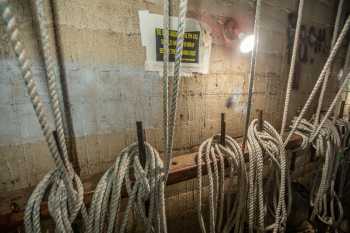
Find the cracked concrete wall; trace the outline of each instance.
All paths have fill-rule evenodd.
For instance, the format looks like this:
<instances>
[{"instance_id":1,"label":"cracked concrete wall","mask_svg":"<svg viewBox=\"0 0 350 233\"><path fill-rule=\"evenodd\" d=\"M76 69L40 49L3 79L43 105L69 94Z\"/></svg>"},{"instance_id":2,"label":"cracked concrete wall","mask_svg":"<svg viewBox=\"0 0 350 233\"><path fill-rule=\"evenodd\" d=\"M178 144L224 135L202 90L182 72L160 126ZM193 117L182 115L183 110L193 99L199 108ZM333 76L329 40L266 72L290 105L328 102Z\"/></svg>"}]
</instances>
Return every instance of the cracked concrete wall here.
<instances>
[{"instance_id":1,"label":"cracked concrete wall","mask_svg":"<svg viewBox=\"0 0 350 233\"><path fill-rule=\"evenodd\" d=\"M105 171L110 166L121 149L136 140L135 121L142 120L146 129L146 139L158 149L162 151L162 106L161 79L158 73L146 72L144 68L145 50L141 45L137 11L146 9L154 13L162 13L162 7L158 1L134 0L62 0L57 2L59 20L58 24L62 40L61 46L64 59L73 116L74 130L76 134L78 159L82 170L82 178ZM183 152L200 143L205 139L219 131L220 113L225 112L227 116L227 133L233 136L242 136L248 82L249 56L240 55L237 48L232 49L214 43L210 59L210 73L206 75L195 74L182 80L177 118L177 127L175 133L175 150ZM6 196L10 192L34 186L53 165L25 89L13 54L1 23L0 28L0 167L0 196ZM296 9L297 5L296 1L284 0L263 1L261 36L257 61L257 74L252 114L254 118L256 109L264 109L264 117L279 128L282 112L285 86L288 72L287 59L287 13ZM47 108L49 109L43 65L39 52L34 20L31 12L30 1L17 0L11 2L19 19L19 23L25 43L33 62L33 69ZM290 116L294 114L296 110L305 100L319 73L326 56L316 56L313 64L303 65L303 72L299 90L293 93ZM305 24L327 27L330 32L334 16L334 3L326 5L316 0L306 2L304 20ZM233 10L238 11L237 5L218 1L214 4L209 0L190 1L189 9L214 14L218 19L222 16L232 16ZM235 102L232 109L225 109L225 100L233 94ZM245 7L246 14L251 20L254 13L253 8ZM330 87L329 96L334 95L334 87ZM174 3L174 14L178 10Z\"/></svg>"}]
</instances>

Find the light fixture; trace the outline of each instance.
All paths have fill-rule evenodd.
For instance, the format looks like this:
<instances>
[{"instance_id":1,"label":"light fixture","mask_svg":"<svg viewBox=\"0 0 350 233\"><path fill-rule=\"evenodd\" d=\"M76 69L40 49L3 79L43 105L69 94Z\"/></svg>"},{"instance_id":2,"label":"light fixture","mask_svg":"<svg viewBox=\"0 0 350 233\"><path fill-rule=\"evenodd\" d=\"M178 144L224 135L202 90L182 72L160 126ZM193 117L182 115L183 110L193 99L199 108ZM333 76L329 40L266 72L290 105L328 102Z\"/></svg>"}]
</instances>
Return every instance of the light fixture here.
<instances>
[{"instance_id":1,"label":"light fixture","mask_svg":"<svg viewBox=\"0 0 350 233\"><path fill-rule=\"evenodd\" d=\"M241 34L239 35L240 41L240 52L243 53L248 53L252 51L255 45L255 38L253 34L247 35Z\"/></svg>"}]
</instances>

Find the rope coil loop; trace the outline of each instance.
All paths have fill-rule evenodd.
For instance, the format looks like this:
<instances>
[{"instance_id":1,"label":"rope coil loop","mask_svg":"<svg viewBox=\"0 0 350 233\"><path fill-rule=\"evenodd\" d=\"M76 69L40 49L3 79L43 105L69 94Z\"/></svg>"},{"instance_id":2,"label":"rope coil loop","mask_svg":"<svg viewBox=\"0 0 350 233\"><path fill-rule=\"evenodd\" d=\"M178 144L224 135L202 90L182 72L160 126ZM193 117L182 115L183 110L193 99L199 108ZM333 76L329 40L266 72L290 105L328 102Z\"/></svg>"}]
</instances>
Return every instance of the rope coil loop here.
<instances>
[{"instance_id":1,"label":"rope coil loop","mask_svg":"<svg viewBox=\"0 0 350 233\"><path fill-rule=\"evenodd\" d=\"M341 146L341 138L336 127L331 120L328 119L324 120L324 125L319 130L317 136L312 139L318 127L314 124L304 119L302 119L296 130L296 134L301 135L306 144L310 145L316 150L316 156L323 164L322 168L315 175L313 185L311 191L310 204L313 208L311 216L311 220L314 221L316 216L319 220L328 225L335 226L339 224L343 216L343 210L342 205L334 188L336 175L338 168L337 154ZM338 217L335 216L336 207L338 211Z\"/></svg>"},{"instance_id":2,"label":"rope coil loop","mask_svg":"<svg viewBox=\"0 0 350 233\"><path fill-rule=\"evenodd\" d=\"M202 233L207 233L207 228L204 222L202 207L202 197L203 177L202 166L204 164L208 173L209 183L209 195L208 199L209 203L209 213L210 217L209 226L209 232L212 233L217 232L228 233L232 231L236 233L242 233L244 229L246 206L245 196L248 189L247 177L244 158L240 146L233 138L226 136L225 141L225 146L219 144L220 135L216 135L203 142L200 147L197 158L197 165L198 193L197 212ZM226 174L228 174L230 187L231 187L238 184L239 190L232 198L230 193L225 200L225 191L230 191L225 189L224 180ZM228 170L225 169L225 159L228 163ZM237 176L237 184L234 182L234 176ZM227 218L223 218L225 213Z\"/></svg>"},{"instance_id":3,"label":"rope coil loop","mask_svg":"<svg viewBox=\"0 0 350 233\"><path fill-rule=\"evenodd\" d=\"M167 233L165 209L163 173L164 165L157 151L149 144L145 142L146 150L146 156L145 167L143 168L139 159L139 153L137 143L134 143L121 151L117 157L114 166L107 170L98 183L92 199L89 215L89 225L90 233L106 232L110 233L115 232L121 233L126 232L130 213L134 211L140 218L142 223L145 227L145 232ZM128 198L126 208L122 213L121 204L123 183L125 185Z\"/></svg>"},{"instance_id":4,"label":"rope coil loop","mask_svg":"<svg viewBox=\"0 0 350 233\"><path fill-rule=\"evenodd\" d=\"M252 122L248 130L247 144L249 156L249 166L248 179L249 183L248 204L248 214L249 232L254 232L255 227L258 231L273 230L273 232L284 232L287 218L287 210L289 206L286 196L287 192L288 176L287 168L286 151L283 145L282 139L275 129L268 122L264 121L262 131L258 131L258 120L256 119L252 121ZM273 199L272 215L274 216L274 222L272 225L265 227L265 221L264 219L266 215L265 211L270 208L269 198L264 198L264 190L271 189L272 187ZM264 160L268 159L270 162L269 171L271 180L272 178L277 185L270 185L272 181L264 183L263 179L264 175Z\"/></svg>"},{"instance_id":5,"label":"rope coil loop","mask_svg":"<svg viewBox=\"0 0 350 233\"><path fill-rule=\"evenodd\" d=\"M56 168L47 174L41 182L37 186L30 197L25 212L25 228L27 233L34 233L41 232L40 221L40 204L47 192L49 193L49 211L54 220L56 228L59 232L73 232L71 225L74 221L80 211L85 219L87 215L83 201L83 188L80 180L71 167L71 165L64 153L60 153L65 147L61 135L58 143L55 139L48 123L47 116L41 99L37 91L36 83L33 78L30 62L23 44L16 20L9 6L7 1L0 1L0 15L5 25L6 33L10 39L11 44L13 48L21 70L23 78L35 112L49 148L49 150L55 162ZM57 127L59 122L55 121ZM58 116L57 111L54 116Z\"/></svg>"}]
</instances>

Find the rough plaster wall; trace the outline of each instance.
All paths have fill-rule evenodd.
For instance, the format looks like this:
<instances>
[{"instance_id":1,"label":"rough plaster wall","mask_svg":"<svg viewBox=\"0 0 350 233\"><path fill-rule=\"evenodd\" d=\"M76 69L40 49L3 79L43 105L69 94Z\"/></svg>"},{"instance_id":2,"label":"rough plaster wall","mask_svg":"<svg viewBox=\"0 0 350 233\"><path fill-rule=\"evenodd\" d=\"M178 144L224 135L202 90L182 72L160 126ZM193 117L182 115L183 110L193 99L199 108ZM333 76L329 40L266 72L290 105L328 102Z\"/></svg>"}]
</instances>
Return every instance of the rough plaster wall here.
<instances>
[{"instance_id":1,"label":"rough plaster wall","mask_svg":"<svg viewBox=\"0 0 350 233\"><path fill-rule=\"evenodd\" d=\"M141 0L62 0L57 2L63 53L68 81L74 128L77 138L77 150L83 177L102 172L111 165L121 148L135 140L135 121L142 120L146 128L146 139L158 149L162 150L161 80L158 74L144 71L145 50L141 45L137 11L147 9L152 12L161 13L161 5ZM210 63L210 75L194 75L183 79L179 100L179 108L175 138L175 148L182 151L200 143L206 138L218 132L220 112L227 112L227 133L234 136L241 136L247 92L247 76L249 65L249 57L240 55L237 49L232 50L220 45L213 45ZM50 158L21 79L14 56L5 37L0 37L0 107L1 111L0 126L0 193L5 196L7 192L34 186L53 165ZM287 11L296 10L296 1L284 0L265 0L262 12L262 23L254 101L252 113L259 108L264 110L264 117L279 127L288 69L285 65L287 61L286 39ZM44 80L43 66L39 54L29 3L24 0L17 0L12 3L20 19L20 26L28 49L33 61L33 68L38 80ZM314 65L306 65L299 90L293 94L291 106L291 116L305 99L320 70L324 57L316 58ZM305 17L304 21L306 25L331 25L333 18L332 7L321 4L315 0L306 2ZM218 16L232 16L231 10L236 5L217 5L209 8L210 0L196 0L191 3L190 9L209 10ZM226 110L224 106L226 100L233 92L236 101L233 109ZM40 91L44 96L44 101L48 103L45 82L40 81ZM252 9L247 14L254 14Z\"/></svg>"}]
</instances>

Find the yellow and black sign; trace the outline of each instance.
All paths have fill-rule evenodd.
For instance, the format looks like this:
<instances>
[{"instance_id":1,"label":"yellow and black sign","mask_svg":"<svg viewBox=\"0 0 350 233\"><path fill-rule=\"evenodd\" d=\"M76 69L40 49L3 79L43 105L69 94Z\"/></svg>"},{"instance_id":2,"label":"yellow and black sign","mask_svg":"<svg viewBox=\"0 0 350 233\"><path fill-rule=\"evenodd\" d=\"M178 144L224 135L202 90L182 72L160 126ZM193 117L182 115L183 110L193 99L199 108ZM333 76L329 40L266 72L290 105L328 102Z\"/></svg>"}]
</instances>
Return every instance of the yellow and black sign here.
<instances>
[{"instance_id":1,"label":"yellow and black sign","mask_svg":"<svg viewBox=\"0 0 350 233\"><path fill-rule=\"evenodd\" d=\"M199 63L199 40L200 34L199 30L194 32L186 32L184 36L184 45L182 57L182 62L185 63ZM163 47L164 43L163 34L163 29L157 27L155 31L156 35L156 57L157 61L163 61L163 55L164 51ZM173 30L169 30L169 61L174 62L175 58L176 46L177 35L177 31Z\"/></svg>"}]
</instances>

